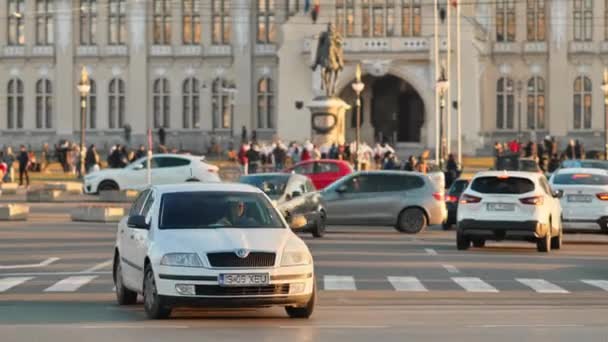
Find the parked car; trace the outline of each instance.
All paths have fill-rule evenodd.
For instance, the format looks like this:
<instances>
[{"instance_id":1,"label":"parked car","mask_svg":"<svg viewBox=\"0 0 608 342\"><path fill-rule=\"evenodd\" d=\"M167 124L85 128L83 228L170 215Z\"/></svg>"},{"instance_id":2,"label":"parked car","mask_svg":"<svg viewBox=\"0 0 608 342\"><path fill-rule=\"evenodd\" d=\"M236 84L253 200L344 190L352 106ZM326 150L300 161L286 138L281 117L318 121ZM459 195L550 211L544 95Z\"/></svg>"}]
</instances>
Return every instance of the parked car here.
<instances>
[{"instance_id":1,"label":"parked car","mask_svg":"<svg viewBox=\"0 0 608 342\"><path fill-rule=\"evenodd\" d=\"M321 160L309 160L298 163L285 171L288 172L304 175L310 178L317 189L322 190L330 184L346 175L353 173L353 168L348 162L341 160L323 159Z\"/></svg>"},{"instance_id":2,"label":"parked car","mask_svg":"<svg viewBox=\"0 0 608 342\"><path fill-rule=\"evenodd\" d=\"M608 171L602 169L580 168L568 168L557 170L550 179L550 184L554 190L560 191L564 194L561 199L562 213L563 224L569 228L580 228L599 227L604 232L608 232Z\"/></svg>"},{"instance_id":3,"label":"parked car","mask_svg":"<svg viewBox=\"0 0 608 342\"><path fill-rule=\"evenodd\" d=\"M157 154L152 157L151 161L151 177L152 185L171 184L186 182L220 182L219 170L216 166L206 163L204 157L199 156L171 154ZM84 192L88 194L96 194L101 191L114 190L140 190L148 187L147 178L147 156L139 159L122 169L105 169L89 174L84 177Z\"/></svg>"},{"instance_id":4,"label":"parked car","mask_svg":"<svg viewBox=\"0 0 608 342\"><path fill-rule=\"evenodd\" d=\"M138 293L143 296L144 309L148 318L156 319L169 317L172 309L178 307L252 307L283 306L291 318L308 318L314 311L316 292L313 259L306 245L292 230L303 226L307 223L303 216L294 217L290 228L280 213L260 190L249 185L221 183L193 184L155 186L141 192L131 208L128 216L119 222L114 254L113 275L117 300L120 305L136 305Z\"/></svg>"},{"instance_id":5,"label":"parked car","mask_svg":"<svg viewBox=\"0 0 608 342\"><path fill-rule=\"evenodd\" d=\"M444 199L444 190L436 185L429 176L417 172L395 171L370 171L368 172L359 172L346 176L328 187L321 192L327 212L327 223L339 225L380 225L393 226L400 232L414 234L419 232L429 225L441 224L445 221L447 214Z\"/></svg>"},{"instance_id":6,"label":"parked car","mask_svg":"<svg viewBox=\"0 0 608 342\"><path fill-rule=\"evenodd\" d=\"M325 229L326 212L320 195L308 177L296 174L274 173L260 173L262 174L247 175L240 178L241 183L252 185L262 190L274 203L279 210L286 218L288 222L294 215L303 215L308 221L308 226L298 230L309 232L315 237L323 237Z\"/></svg>"},{"instance_id":7,"label":"parked car","mask_svg":"<svg viewBox=\"0 0 608 342\"><path fill-rule=\"evenodd\" d=\"M448 190L445 196L445 199L447 211L447 218L446 222L442 226L444 230L449 230L451 226L457 223L457 210L459 201L461 195L470 183L470 178L460 178L454 181L452 185Z\"/></svg>"},{"instance_id":8,"label":"parked car","mask_svg":"<svg viewBox=\"0 0 608 342\"><path fill-rule=\"evenodd\" d=\"M560 249L562 244L562 231L560 198L560 193L552 191L544 175L531 172L505 171L489 171L478 173L461 196L457 216L457 238L456 245L459 250L467 250L472 243L475 247L484 247L487 240L524 240L536 243L538 252L547 252L553 249Z\"/></svg>"}]
</instances>

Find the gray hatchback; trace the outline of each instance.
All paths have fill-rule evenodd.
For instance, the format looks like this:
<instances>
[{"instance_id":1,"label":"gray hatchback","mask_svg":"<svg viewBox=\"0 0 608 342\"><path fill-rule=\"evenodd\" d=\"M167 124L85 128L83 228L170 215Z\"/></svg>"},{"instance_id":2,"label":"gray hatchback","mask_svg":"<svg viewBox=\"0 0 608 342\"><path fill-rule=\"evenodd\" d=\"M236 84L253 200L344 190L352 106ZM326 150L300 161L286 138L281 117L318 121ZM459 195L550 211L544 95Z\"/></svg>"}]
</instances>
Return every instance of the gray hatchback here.
<instances>
[{"instance_id":1,"label":"gray hatchback","mask_svg":"<svg viewBox=\"0 0 608 342\"><path fill-rule=\"evenodd\" d=\"M394 226L398 231L411 234L418 233L428 225L442 224L448 218L444 198L444 189L440 189L429 176L416 172L394 171L370 171L354 173L344 177L329 186L321 192L327 212L327 223L337 225L377 225Z\"/></svg>"}]
</instances>

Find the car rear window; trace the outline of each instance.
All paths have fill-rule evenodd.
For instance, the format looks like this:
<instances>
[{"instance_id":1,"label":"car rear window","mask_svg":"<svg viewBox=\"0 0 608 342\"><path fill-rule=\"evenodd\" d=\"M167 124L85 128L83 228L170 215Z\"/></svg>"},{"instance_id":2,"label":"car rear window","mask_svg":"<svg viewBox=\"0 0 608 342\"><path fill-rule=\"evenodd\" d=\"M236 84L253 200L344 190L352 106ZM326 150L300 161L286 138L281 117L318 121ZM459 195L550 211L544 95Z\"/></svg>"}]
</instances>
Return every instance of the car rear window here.
<instances>
[{"instance_id":1,"label":"car rear window","mask_svg":"<svg viewBox=\"0 0 608 342\"><path fill-rule=\"evenodd\" d=\"M526 178L512 177L502 177L491 176L487 177L480 177L475 179L471 185L471 189L479 193L494 194L522 194L534 191L534 183L530 180Z\"/></svg>"},{"instance_id":2,"label":"car rear window","mask_svg":"<svg viewBox=\"0 0 608 342\"><path fill-rule=\"evenodd\" d=\"M261 190L272 199L275 200L281 197L285 191L290 175L286 174L284 175L274 175L270 176L258 175L252 175L244 176L240 178L240 182L246 184L253 185Z\"/></svg>"},{"instance_id":3,"label":"car rear window","mask_svg":"<svg viewBox=\"0 0 608 342\"><path fill-rule=\"evenodd\" d=\"M554 184L565 185L608 185L608 176L604 175L593 174L587 173L572 173L568 174L557 174L553 181Z\"/></svg>"},{"instance_id":4,"label":"car rear window","mask_svg":"<svg viewBox=\"0 0 608 342\"><path fill-rule=\"evenodd\" d=\"M470 182L466 180L458 180L453 183L448 192L451 195L458 195L462 194Z\"/></svg>"}]
</instances>

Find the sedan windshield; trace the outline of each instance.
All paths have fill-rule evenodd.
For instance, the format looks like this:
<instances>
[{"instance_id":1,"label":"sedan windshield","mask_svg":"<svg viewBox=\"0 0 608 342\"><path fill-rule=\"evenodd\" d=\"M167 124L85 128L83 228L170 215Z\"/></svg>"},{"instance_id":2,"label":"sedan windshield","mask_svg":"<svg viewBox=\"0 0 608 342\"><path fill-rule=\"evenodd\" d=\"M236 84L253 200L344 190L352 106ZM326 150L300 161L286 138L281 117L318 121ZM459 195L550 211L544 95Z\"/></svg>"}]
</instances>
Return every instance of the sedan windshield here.
<instances>
[{"instance_id":1,"label":"sedan windshield","mask_svg":"<svg viewBox=\"0 0 608 342\"><path fill-rule=\"evenodd\" d=\"M278 199L284 194L290 175L253 175L249 176L244 176L240 178L240 183L248 184L256 187L263 191L269 197L274 200Z\"/></svg>"},{"instance_id":2,"label":"sedan windshield","mask_svg":"<svg viewBox=\"0 0 608 342\"><path fill-rule=\"evenodd\" d=\"M159 229L202 229L225 228L285 228L281 219L268 200L262 194L234 192L188 192L184 193L172 193L163 195L161 203Z\"/></svg>"}]
</instances>

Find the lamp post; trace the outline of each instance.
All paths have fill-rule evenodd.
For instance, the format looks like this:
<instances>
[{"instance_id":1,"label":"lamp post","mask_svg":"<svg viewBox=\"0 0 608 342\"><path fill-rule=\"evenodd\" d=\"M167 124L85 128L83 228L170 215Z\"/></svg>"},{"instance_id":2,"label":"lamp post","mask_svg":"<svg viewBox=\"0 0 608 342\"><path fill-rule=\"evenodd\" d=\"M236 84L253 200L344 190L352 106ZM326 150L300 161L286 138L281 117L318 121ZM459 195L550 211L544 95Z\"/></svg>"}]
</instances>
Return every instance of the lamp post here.
<instances>
[{"instance_id":1,"label":"lamp post","mask_svg":"<svg viewBox=\"0 0 608 342\"><path fill-rule=\"evenodd\" d=\"M436 84L436 89L439 95L440 104L439 127L439 144L440 142L439 151L439 155L437 158L441 169L443 167L444 159L444 142L444 125L443 118L444 120L445 97L445 93L449 85L448 81L445 76L445 71L443 67L441 69L440 76Z\"/></svg>"},{"instance_id":2,"label":"lamp post","mask_svg":"<svg viewBox=\"0 0 608 342\"><path fill-rule=\"evenodd\" d=\"M601 88L604 94L604 129L605 149L605 153L604 157L607 161L608 159L608 69L605 68L604 71L603 78L603 82Z\"/></svg>"},{"instance_id":3,"label":"lamp post","mask_svg":"<svg viewBox=\"0 0 608 342\"><path fill-rule=\"evenodd\" d=\"M518 79L516 87L517 92L518 108L518 132L517 137L518 143L521 143L522 138L521 136L522 130L521 125L522 121L521 114L521 96L523 88L523 83L520 79L519 81Z\"/></svg>"},{"instance_id":4,"label":"lamp post","mask_svg":"<svg viewBox=\"0 0 608 342\"><path fill-rule=\"evenodd\" d=\"M81 99L81 120L80 143L80 177L84 177L86 171L85 168L85 141L86 119L86 100L91 88L90 83L88 72L83 65L81 72L81 76L77 88L80 94Z\"/></svg>"},{"instance_id":5,"label":"lamp post","mask_svg":"<svg viewBox=\"0 0 608 342\"><path fill-rule=\"evenodd\" d=\"M352 88L355 92L357 96L356 107L357 107L356 116L356 139L355 160L355 164L356 170L360 170L359 160L360 138L361 114L361 94L365 88L365 84L361 80L361 68L360 64L357 64L356 77L356 81L352 84Z\"/></svg>"}]
</instances>

